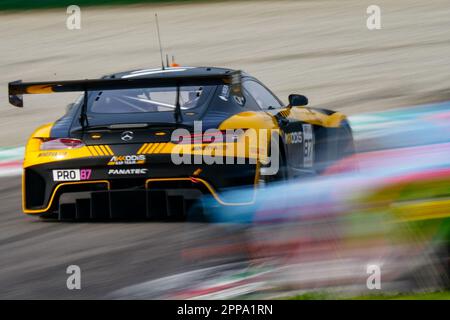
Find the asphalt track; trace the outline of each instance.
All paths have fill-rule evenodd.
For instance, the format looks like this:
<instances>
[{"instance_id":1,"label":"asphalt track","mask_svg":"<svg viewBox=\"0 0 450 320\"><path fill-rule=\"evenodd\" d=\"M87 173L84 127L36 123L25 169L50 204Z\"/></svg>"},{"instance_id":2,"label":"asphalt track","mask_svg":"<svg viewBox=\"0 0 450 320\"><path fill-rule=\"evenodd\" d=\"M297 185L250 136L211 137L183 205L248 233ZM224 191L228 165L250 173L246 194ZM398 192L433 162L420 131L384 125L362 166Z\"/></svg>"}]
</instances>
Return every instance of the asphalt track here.
<instances>
[{"instance_id":1,"label":"asphalt track","mask_svg":"<svg viewBox=\"0 0 450 320\"><path fill-rule=\"evenodd\" d=\"M105 223L75 223L43 222L37 218L23 216L20 207L20 178L0 178L0 299L75 299L111 297L111 293L126 287L153 279L230 261L216 258L207 262L189 257L189 249L221 237L236 236L236 230L202 223L119 222ZM66 284L67 277L66 270L69 265L77 265L81 268L82 290L68 290Z\"/></svg>"},{"instance_id":2,"label":"asphalt track","mask_svg":"<svg viewBox=\"0 0 450 320\"><path fill-rule=\"evenodd\" d=\"M24 110L15 109L7 104L7 82L18 79L33 80L89 78L112 72L159 65L153 17L154 11L159 13L164 45L168 54L175 54L179 63L186 65L214 65L241 68L258 77L283 98L294 92L306 94L313 105L337 109L351 114L450 99L450 71L450 25L448 0L418 1L376 1L382 9L382 30L368 31L365 25L366 9L373 1L348 0L344 1L284 1L144 6L134 6L126 8L82 8L82 30L70 31L65 28L65 10L0 14L0 97L2 112L0 119L0 147L21 146L36 126L51 121L63 113L64 106L74 97L69 95L26 97ZM22 215L20 207L20 177L1 177L0 182L0 298L8 299L25 298L102 298L123 287L224 261L186 260L185 250L214 237L227 236L230 230L222 226L193 223L66 223L44 222ZM66 267L73 264L82 268L82 290L72 291L66 289Z\"/></svg>"}]
</instances>

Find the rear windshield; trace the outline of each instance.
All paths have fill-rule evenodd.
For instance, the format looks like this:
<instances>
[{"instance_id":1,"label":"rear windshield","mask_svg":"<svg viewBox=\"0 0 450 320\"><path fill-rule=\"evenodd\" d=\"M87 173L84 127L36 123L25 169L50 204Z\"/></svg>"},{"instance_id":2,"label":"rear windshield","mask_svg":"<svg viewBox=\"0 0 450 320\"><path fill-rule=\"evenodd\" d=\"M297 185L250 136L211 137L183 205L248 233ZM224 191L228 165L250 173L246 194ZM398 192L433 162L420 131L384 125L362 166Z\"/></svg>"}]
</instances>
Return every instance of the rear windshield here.
<instances>
[{"instance_id":1,"label":"rear windshield","mask_svg":"<svg viewBox=\"0 0 450 320\"><path fill-rule=\"evenodd\" d=\"M119 113L137 113L160 112L173 112L175 108L177 87L163 87L161 88L146 88L119 90L112 90L91 92L89 96L89 112L94 113L104 113L108 114ZM182 110L188 110L196 108L204 104L211 91L216 86L184 86L180 88L180 106Z\"/></svg>"}]
</instances>

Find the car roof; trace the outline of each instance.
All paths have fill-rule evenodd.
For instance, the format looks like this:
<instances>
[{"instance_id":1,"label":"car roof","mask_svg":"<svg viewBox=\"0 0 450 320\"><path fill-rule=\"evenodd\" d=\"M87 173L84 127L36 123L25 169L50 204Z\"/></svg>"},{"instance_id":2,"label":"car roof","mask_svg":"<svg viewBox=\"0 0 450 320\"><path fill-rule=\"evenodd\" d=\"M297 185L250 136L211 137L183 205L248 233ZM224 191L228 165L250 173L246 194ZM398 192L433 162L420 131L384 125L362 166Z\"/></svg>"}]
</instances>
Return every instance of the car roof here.
<instances>
[{"instance_id":1,"label":"car roof","mask_svg":"<svg viewBox=\"0 0 450 320\"><path fill-rule=\"evenodd\" d=\"M160 76L161 74L176 73L177 75L196 76L205 76L209 75L216 76L225 75L236 70L227 68L211 67L168 67L163 69L162 68L158 68L140 69L122 72L117 73L106 76L108 78L150 78Z\"/></svg>"}]
</instances>

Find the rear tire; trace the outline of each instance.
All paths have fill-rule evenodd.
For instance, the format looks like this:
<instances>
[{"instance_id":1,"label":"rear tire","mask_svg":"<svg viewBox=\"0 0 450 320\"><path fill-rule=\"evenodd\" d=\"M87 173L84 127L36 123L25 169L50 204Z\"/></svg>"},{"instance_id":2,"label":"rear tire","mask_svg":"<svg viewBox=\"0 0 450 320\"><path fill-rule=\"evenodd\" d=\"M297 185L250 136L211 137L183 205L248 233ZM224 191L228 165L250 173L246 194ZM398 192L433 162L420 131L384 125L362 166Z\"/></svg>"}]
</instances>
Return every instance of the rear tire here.
<instances>
[{"instance_id":1,"label":"rear tire","mask_svg":"<svg viewBox=\"0 0 450 320\"><path fill-rule=\"evenodd\" d=\"M350 126L347 122L345 122L342 127L340 131L338 143L337 158L337 160L339 160L346 157L354 154L355 152L355 148L352 130Z\"/></svg>"}]
</instances>

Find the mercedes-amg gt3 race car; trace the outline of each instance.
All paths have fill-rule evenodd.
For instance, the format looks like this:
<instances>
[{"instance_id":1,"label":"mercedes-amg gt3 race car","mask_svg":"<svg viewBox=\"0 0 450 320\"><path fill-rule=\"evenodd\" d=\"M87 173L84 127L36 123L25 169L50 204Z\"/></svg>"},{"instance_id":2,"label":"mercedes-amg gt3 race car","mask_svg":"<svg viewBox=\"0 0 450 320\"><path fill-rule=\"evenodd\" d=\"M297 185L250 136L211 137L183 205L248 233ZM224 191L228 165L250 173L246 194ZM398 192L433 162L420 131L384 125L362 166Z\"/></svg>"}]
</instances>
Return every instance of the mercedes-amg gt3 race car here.
<instances>
[{"instance_id":1,"label":"mercedes-amg gt3 race car","mask_svg":"<svg viewBox=\"0 0 450 320\"><path fill-rule=\"evenodd\" d=\"M23 107L23 94L40 94L64 92L84 92L76 102L68 106L66 114L55 122L41 126L32 135L27 144L23 166L23 211L28 214L65 220L80 219L185 219L194 206L197 213L201 208L201 199L206 195L213 197L218 206L235 206L252 205L255 201L258 189L273 181L290 179L319 174L337 160L353 152L353 141L351 129L344 114L322 109L307 108L308 99L301 95L290 95L287 106L259 81L246 73L229 69L208 67L169 67L167 68L138 70L115 74L92 80L29 82L16 81L9 83L9 102L15 106ZM222 191L237 187L254 187L253 196L245 201L225 198Z\"/></svg>"}]
</instances>

